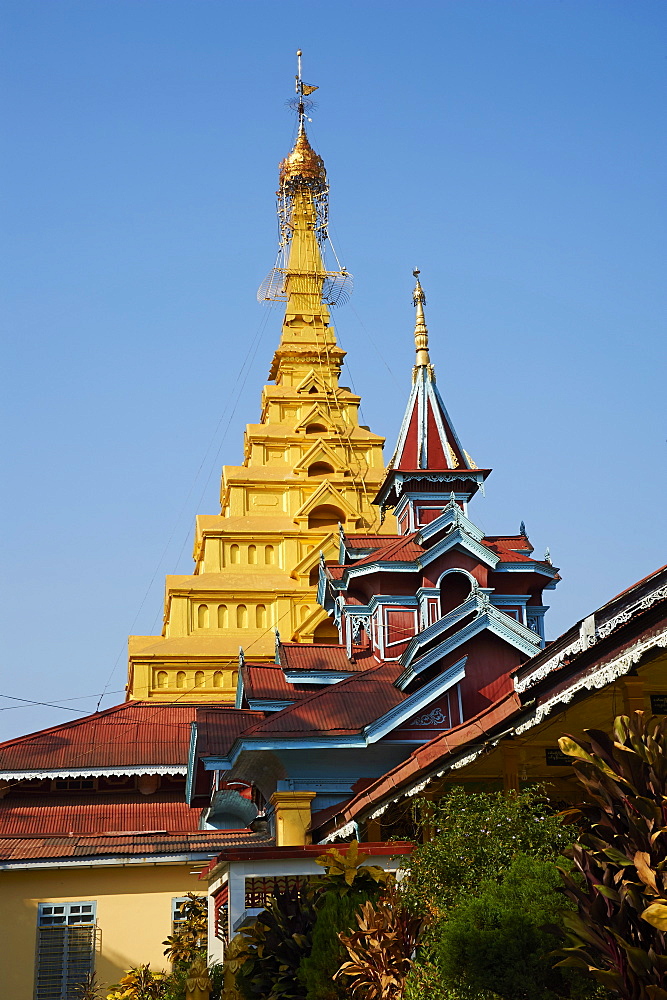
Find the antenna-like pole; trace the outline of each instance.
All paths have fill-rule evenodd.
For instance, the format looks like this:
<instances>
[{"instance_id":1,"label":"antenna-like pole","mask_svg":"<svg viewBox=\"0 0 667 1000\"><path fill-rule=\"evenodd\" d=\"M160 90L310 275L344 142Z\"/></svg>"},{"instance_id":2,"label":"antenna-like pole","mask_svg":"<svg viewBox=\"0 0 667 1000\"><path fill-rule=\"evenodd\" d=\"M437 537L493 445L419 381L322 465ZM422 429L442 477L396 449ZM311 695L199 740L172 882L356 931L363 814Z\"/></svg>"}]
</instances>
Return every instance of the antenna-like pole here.
<instances>
[{"instance_id":1,"label":"antenna-like pole","mask_svg":"<svg viewBox=\"0 0 667 1000\"><path fill-rule=\"evenodd\" d=\"M298 105L299 131L303 126L305 114L305 109L303 99L303 89L301 64L302 50L298 49L296 54L297 58L296 92L298 96Z\"/></svg>"}]
</instances>

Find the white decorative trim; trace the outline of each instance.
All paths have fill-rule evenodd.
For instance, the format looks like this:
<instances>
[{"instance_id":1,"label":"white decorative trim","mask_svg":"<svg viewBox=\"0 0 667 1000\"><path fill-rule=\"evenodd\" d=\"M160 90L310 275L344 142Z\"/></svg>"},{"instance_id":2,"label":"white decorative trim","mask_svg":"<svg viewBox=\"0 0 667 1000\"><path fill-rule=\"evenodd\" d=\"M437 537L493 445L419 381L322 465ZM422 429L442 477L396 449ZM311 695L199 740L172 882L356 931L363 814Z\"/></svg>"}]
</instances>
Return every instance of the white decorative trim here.
<instances>
[{"instance_id":1,"label":"white decorative trim","mask_svg":"<svg viewBox=\"0 0 667 1000\"><path fill-rule=\"evenodd\" d=\"M611 634L620 626L627 623L637 612L646 610L659 601L667 598L667 586L663 586L647 595L614 617L596 627L593 616L589 616L581 622L579 638L550 658L530 673L521 678L515 676L514 681L515 690L520 694L548 676L553 670L557 670L562 664L564 660L570 656L584 651ZM593 618L592 629L590 619Z\"/></svg>"},{"instance_id":2,"label":"white decorative trim","mask_svg":"<svg viewBox=\"0 0 667 1000\"><path fill-rule=\"evenodd\" d=\"M148 774L167 775L187 775L187 767L183 765L169 766L145 766L123 766L104 768L65 769L25 771L0 771L0 780L24 780L56 778L117 777Z\"/></svg>"},{"instance_id":3,"label":"white decorative trim","mask_svg":"<svg viewBox=\"0 0 667 1000\"><path fill-rule=\"evenodd\" d=\"M535 709L527 721L516 727L515 731L519 735L538 724L551 713L554 706L569 703L580 690L596 690L604 687L624 675L641 660L642 656L649 650L656 647L667 648L667 628L664 631L631 647L622 654L591 673L579 679L563 691L553 696Z\"/></svg>"}]
</instances>

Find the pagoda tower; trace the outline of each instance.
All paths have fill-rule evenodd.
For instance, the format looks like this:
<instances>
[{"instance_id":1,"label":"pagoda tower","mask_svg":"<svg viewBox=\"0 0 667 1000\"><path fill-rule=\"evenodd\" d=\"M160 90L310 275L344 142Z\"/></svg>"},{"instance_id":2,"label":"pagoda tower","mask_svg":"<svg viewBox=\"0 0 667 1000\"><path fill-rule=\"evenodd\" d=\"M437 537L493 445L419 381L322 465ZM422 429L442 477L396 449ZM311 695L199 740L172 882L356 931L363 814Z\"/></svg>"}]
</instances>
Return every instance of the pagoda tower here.
<instances>
[{"instance_id":1,"label":"pagoda tower","mask_svg":"<svg viewBox=\"0 0 667 1000\"><path fill-rule=\"evenodd\" d=\"M328 186L324 163L310 145L305 126L307 95L314 89L302 82L299 68L297 91L298 132L293 149L279 166L278 211L281 236L278 264L260 290L260 298L285 301L282 333L262 395L259 423L246 426L243 465L222 468L220 514L197 516L192 575L167 576L163 628L160 636L130 636L127 698L158 701L189 700L234 702L240 655L250 655L254 662L272 661L277 637L301 643L338 642L338 631L316 600L320 556L336 558L341 526L349 532L390 533L396 530L393 517L382 520L372 501L384 478L383 439L358 422L360 397L338 383L345 352L338 346L328 307L339 302L350 276L345 269L327 270L323 251L327 240Z\"/></svg>"}]
</instances>

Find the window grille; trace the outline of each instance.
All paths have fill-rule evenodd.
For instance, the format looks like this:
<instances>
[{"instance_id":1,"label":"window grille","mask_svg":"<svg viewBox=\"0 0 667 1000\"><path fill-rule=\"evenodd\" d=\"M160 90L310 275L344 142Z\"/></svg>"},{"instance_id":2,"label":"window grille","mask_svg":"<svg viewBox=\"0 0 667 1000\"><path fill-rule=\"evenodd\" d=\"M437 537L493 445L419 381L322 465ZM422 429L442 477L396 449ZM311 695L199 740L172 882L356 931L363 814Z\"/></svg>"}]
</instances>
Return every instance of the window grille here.
<instances>
[{"instance_id":1,"label":"window grille","mask_svg":"<svg viewBox=\"0 0 667 1000\"><path fill-rule=\"evenodd\" d=\"M300 892L305 891L309 880L308 876L296 876L260 877L246 877L245 882L245 909L264 908L270 898L274 895L275 891L284 891L290 889L296 889Z\"/></svg>"},{"instance_id":2,"label":"window grille","mask_svg":"<svg viewBox=\"0 0 667 1000\"><path fill-rule=\"evenodd\" d=\"M37 962L35 1000L75 1000L80 994L78 987L84 984L88 975L92 973L94 965L96 904L92 902L44 903L39 905Z\"/></svg>"}]
</instances>

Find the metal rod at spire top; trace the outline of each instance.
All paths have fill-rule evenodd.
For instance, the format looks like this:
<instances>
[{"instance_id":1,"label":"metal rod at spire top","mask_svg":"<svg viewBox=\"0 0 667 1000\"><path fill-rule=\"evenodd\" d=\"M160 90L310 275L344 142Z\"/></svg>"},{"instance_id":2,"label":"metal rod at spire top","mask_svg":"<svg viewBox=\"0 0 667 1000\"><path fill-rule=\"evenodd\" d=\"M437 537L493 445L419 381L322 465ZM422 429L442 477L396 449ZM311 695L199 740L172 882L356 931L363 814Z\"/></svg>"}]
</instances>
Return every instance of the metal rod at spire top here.
<instances>
[{"instance_id":1,"label":"metal rod at spire top","mask_svg":"<svg viewBox=\"0 0 667 1000\"><path fill-rule=\"evenodd\" d=\"M423 307L426 300L419 278L420 270L416 268L412 271L416 281L416 283L413 294L413 304L416 308L415 327L414 334L416 354L416 368L423 367L430 367L430 359L428 349L428 330L426 325Z\"/></svg>"}]
</instances>

